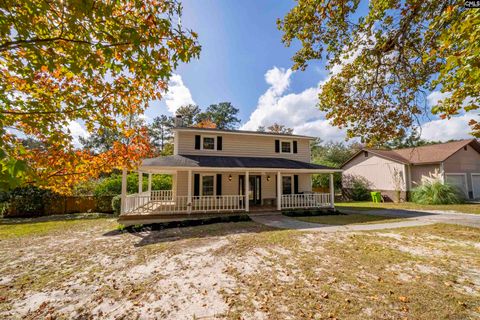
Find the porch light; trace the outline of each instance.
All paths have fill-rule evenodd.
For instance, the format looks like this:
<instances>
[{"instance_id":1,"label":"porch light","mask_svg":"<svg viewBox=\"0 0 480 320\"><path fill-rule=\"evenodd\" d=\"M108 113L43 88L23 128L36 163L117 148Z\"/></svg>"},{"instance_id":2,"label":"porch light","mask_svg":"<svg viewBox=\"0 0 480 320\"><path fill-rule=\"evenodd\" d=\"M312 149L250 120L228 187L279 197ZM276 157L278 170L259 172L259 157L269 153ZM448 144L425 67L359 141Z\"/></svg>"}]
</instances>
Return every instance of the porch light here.
<instances>
[{"instance_id":1,"label":"porch light","mask_svg":"<svg viewBox=\"0 0 480 320\"><path fill-rule=\"evenodd\" d=\"M267 175L267 179L266 177L267 181L270 181L270 175Z\"/></svg>"},{"instance_id":2,"label":"porch light","mask_svg":"<svg viewBox=\"0 0 480 320\"><path fill-rule=\"evenodd\" d=\"M232 177L231 173L228 177L228 180L231 181L232 181Z\"/></svg>"}]
</instances>

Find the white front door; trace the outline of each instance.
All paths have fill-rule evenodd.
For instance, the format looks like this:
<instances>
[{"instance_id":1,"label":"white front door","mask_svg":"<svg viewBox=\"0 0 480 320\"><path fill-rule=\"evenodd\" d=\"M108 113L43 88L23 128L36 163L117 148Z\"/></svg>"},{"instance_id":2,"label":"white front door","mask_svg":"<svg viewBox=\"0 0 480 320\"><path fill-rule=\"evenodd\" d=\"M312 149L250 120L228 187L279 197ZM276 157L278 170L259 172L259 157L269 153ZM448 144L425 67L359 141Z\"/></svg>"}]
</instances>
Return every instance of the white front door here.
<instances>
[{"instance_id":1,"label":"white front door","mask_svg":"<svg viewBox=\"0 0 480 320\"><path fill-rule=\"evenodd\" d=\"M472 180L473 194L473 198L476 199L480 199L480 173L476 173L478 174L472 174L471 176Z\"/></svg>"},{"instance_id":2,"label":"white front door","mask_svg":"<svg viewBox=\"0 0 480 320\"><path fill-rule=\"evenodd\" d=\"M465 198L468 198L468 192L466 182L466 175L464 174L445 174L445 182L456 187L464 194Z\"/></svg>"}]
</instances>

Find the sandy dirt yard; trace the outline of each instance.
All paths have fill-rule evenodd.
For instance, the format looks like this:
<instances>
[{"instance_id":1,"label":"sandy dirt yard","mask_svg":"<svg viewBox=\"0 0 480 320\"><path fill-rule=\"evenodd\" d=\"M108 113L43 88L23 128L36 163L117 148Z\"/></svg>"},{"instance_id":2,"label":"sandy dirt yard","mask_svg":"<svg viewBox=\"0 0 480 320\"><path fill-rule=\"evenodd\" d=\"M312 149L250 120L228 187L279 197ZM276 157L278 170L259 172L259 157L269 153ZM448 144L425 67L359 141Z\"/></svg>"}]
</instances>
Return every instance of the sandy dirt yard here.
<instances>
[{"instance_id":1,"label":"sandy dirt yard","mask_svg":"<svg viewBox=\"0 0 480 320\"><path fill-rule=\"evenodd\" d=\"M0 319L298 319L480 319L480 229L451 225L438 225L381 231L331 234L272 229L252 222L241 222L133 233L120 231L114 219L79 220L0 225Z\"/></svg>"}]
</instances>

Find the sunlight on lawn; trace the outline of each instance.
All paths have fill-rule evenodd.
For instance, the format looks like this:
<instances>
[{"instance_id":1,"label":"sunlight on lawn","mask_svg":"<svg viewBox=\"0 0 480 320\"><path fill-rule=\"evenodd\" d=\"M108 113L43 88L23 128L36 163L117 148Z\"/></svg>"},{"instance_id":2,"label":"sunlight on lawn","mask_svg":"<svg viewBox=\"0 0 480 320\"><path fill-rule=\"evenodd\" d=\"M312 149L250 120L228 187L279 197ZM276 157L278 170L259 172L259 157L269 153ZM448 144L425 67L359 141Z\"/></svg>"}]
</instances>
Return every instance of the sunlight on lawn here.
<instances>
[{"instance_id":1,"label":"sunlight on lawn","mask_svg":"<svg viewBox=\"0 0 480 320\"><path fill-rule=\"evenodd\" d=\"M52 221L47 221L37 220L21 222L11 219L3 219L0 225L0 239L5 239L19 237L45 235L50 233L61 232L80 231L84 230L87 231L97 225L108 225L115 227L117 224L114 219L110 218L109 219L103 218L95 218L87 219L83 218L77 219L71 218L63 220L56 220L53 215ZM14 221L7 221L12 220Z\"/></svg>"},{"instance_id":2,"label":"sunlight on lawn","mask_svg":"<svg viewBox=\"0 0 480 320\"><path fill-rule=\"evenodd\" d=\"M467 203L463 204L441 205L423 205L417 204L410 202L399 203L387 202L382 203L364 202L340 202L335 204L335 206L340 208L343 207L353 208L357 210L384 209L396 209L403 210L401 209L412 210L432 210L453 211L461 213L467 213L480 214L480 203Z\"/></svg>"},{"instance_id":3,"label":"sunlight on lawn","mask_svg":"<svg viewBox=\"0 0 480 320\"><path fill-rule=\"evenodd\" d=\"M448 225L438 225L367 232L341 232L332 234L293 230L278 230L252 222L225 223L133 233L116 230L115 219L55 221L6 225L1 225L0 272L0 318L44 318L48 315L57 318L118 318L127 313L134 318L152 318L157 317L173 319L216 318L227 319L250 318L280 319L291 318L315 318L368 319L374 318L415 319L475 318L480 310L478 278L480 267L478 243L480 239L478 229ZM391 221L395 219L366 215L339 215L314 218L348 219L348 223Z\"/></svg>"}]
</instances>

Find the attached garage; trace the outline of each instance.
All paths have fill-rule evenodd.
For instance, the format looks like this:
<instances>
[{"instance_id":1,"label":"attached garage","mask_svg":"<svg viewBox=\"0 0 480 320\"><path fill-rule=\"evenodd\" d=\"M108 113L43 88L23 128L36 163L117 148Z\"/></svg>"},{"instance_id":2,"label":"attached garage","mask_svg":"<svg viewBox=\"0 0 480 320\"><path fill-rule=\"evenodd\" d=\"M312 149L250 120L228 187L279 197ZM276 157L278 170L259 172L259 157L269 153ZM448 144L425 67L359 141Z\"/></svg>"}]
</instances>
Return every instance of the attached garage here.
<instances>
[{"instance_id":1,"label":"attached garage","mask_svg":"<svg viewBox=\"0 0 480 320\"><path fill-rule=\"evenodd\" d=\"M480 173L472 173L471 176L472 184L473 198L476 199L480 200Z\"/></svg>"},{"instance_id":2,"label":"attached garage","mask_svg":"<svg viewBox=\"0 0 480 320\"><path fill-rule=\"evenodd\" d=\"M343 186L346 190L351 187L347 184L354 178L361 179L367 183L370 189L382 192L383 195L394 196L400 191L405 194L422 183L422 179L431 175L440 174L445 182L455 186L460 190L466 199L480 200L480 141L473 139L469 139L409 148L388 150L384 149L363 149L358 152L342 166L343 172ZM399 187L397 179L393 179L396 172L400 172L402 180Z\"/></svg>"},{"instance_id":3,"label":"attached garage","mask_svg":"<svg viewBox=\"0 0 480 320\"><path fill-rule=\"evenodd\" d=\"M445 175L445 182L454 186L460 190L467 199L468 197L467 176L466 174L461 173L457 174L447 173Z\"/></svg>"}]
</instances>

